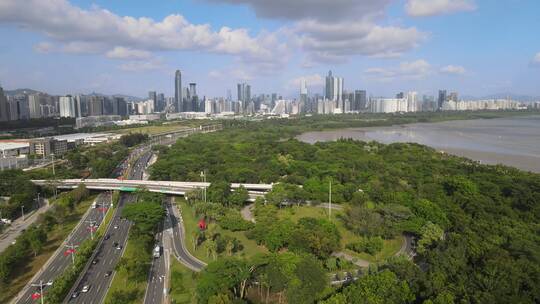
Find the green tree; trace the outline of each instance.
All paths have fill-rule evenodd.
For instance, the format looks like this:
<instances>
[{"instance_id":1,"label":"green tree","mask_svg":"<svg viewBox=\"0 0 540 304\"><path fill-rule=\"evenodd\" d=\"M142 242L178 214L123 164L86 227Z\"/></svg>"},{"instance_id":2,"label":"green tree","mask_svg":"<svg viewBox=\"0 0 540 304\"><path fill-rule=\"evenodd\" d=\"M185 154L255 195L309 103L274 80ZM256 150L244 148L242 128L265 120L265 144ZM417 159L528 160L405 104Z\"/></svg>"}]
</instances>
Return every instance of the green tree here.
<instances>
[{"instance_id":1,"label":"green tree","mask_svg":"<svg viewBox=\"0 0 540 304\"><path fill-rule=\"evenodd\" d=\"M437 225L429 222L422 227L420 232L421 236L418 242L417 251L420 253L424 253L428 247L437 241L443 239L444 231Z\"/></svg>"}]
</instances>

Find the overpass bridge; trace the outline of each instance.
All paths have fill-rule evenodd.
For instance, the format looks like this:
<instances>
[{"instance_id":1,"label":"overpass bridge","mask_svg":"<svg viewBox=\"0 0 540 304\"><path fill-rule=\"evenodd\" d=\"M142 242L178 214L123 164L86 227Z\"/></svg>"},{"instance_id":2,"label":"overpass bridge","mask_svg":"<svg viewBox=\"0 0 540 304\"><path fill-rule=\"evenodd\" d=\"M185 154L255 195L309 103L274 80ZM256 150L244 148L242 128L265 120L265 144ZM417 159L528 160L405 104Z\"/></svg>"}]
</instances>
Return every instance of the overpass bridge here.
<instances>
[{"instance_id":1,"label":"overpass bridge","mask_svg":"<svg viewBox=\"0 0 540 304\"><path fill-rule=\"evenodd\" d=\"M134 180L111 179L102 178L98 179L71 179L49 180L32 180L33 183L40 186L50 186L62 189L73 189L83 183L87 189L96 190L116 190L124 192L132 192L143 189L154 192L172 195L178 195L183 196L188 192L195 189L202 189L210 187L210 183L206 182L191 182L169 181L156 181ZM258 197L262 196L272 189L272 184L258 184L236 183L232 183L230 187L234 190L242 186L248 191L250 197L250 201L254 201Z\"/></svg>"}]
</instances>

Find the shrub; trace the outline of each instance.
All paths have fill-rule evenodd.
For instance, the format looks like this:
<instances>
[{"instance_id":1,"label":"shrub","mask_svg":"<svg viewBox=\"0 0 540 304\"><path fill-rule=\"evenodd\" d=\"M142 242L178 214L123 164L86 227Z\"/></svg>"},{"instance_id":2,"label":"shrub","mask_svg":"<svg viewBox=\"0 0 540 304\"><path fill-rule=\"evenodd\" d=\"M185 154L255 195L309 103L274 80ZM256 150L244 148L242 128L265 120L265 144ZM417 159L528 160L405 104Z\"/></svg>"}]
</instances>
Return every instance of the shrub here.
<instances>
[{"instance_id":1,"label":"shrub","mask_svg":"<svg viewBox=\"0 0 540 304\"><path fill-rule=\"evenodd\" d=\"M374 255L381 251L383 246L383 241L381 237L368 237L370 238L365 238L361 241L353 243L347 244L346 247L347 248L354 251L359 253L363 252L367 253L371 255Z\"/></svg>"}]
</instances>

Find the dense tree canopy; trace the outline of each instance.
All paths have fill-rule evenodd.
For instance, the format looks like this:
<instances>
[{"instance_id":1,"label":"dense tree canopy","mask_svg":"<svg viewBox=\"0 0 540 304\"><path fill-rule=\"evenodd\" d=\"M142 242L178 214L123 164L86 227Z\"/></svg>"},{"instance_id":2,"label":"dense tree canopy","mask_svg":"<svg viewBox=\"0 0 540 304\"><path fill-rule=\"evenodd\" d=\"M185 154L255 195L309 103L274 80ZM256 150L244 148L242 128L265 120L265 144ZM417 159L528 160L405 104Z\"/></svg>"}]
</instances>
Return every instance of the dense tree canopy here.
<instances>
[{"instance_id":1,"label":"dense tree canopy","mask_svg":"<svg viewBox=\"0 0 540 304\"><path fill-rule=\"evenodd\" d=\"M314 122L319 126L341 123L330 120L323 122L315 118L311 120L280 120L258 123L230 122L224 132L185 138L161 153L159 161L151 168L153 179L200 181L200 171L207 170L208 181L279 183L268 197L267 204L280 205L284 203L327 202L330 181L332 185L332 200L336 203L349 203L343 219L348 229L366 237L387 239L403 232L410 232L419 238L419 251L414 261L421 269L393 266L380 273L376 271L334 298L347 300L350 295L360 295L370 299L367 303L399 302L436 303L452 302L485 303L532 303L540 301L540 239L538 232L540 214L540 175L528 173L504 166L488 166L469 160L444 154L422 145L403 143L386 145L344 139L333 142L322 142L311 145L294 139L299 130L309 129L308 124ZM257 215L257 223L246 234L274 252L298 243L293 239L310 237L293 233L300 225L280 219L270 213L262 216ZM319 250L323 246L298 250L325 257L330 250ZM385 290L376 289L378 282ZM403 298L393 297L397 291ZM319 231L331 231L314 226Z\"/></svg>"}]
</instances>

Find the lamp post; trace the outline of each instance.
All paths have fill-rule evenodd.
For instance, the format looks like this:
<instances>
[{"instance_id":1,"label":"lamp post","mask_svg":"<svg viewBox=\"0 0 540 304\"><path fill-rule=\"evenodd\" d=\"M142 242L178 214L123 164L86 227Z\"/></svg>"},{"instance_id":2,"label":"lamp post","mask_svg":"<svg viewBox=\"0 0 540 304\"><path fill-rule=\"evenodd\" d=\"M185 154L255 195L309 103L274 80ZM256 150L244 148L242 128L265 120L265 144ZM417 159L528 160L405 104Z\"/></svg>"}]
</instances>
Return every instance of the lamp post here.
<instances>
[{"instance_id":1,"label":"lamp post","mask_svg":"<svg viewBox=\"0 0 540 304\"><path fill-rule=\"evenodd\" d=\"M44 304L43 286L44 285L45 285L41 279L39 283L34 283L30 285L36 287L38 287L39 285L40 289L40 294L41 304Z\"/></svg>"}]
</instances>

